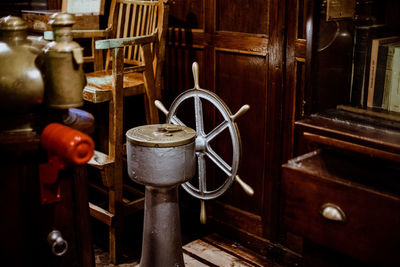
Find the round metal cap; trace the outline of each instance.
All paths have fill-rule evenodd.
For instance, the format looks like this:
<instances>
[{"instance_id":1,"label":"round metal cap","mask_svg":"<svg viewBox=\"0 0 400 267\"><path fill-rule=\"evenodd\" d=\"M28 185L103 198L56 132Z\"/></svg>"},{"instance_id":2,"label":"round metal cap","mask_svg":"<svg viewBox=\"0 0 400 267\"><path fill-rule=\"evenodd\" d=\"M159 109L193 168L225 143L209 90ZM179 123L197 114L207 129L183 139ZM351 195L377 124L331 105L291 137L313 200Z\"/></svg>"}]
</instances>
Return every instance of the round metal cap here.
<instances>
[{"instance_id":1,"label":"round metal cap","mask_svg":"<svg viewBox=\"0 0 400 267\"><path fill-rule=\"evenodd\" d=\"M59 12L61 13L56 13L52 15L50 21L49 20L49 25L54 26L63 26L72 25L76 23L75 16L72 14L71 14L64 12Z\"/></svg>"},{"instance_id":2,"label":"round metal cap","mask_svg":"<svg viewBox=\"0 0 400 267\"><path fill-rule=\"evenodd\" d=\"M26 30L28 27L25 21L21 18L13 16L5 16L7 17L2 17L0 20L0 30L6 30L10 31L17 30Z\"/></svg>"},{"instance_id":3,"label":"round metal cap","mask_svg":"<svg viewBox=\"0 0 400 267\"><path fill-rule=\"evenodd\" d=\"M136 145L150 147L172 147L184 145L192 142L196 139L196 134L195 130L185 126L169 124L154 124L152 125L145 125L133 128L127 131L126 134L127 139L131 144Z\"/></svg>"}]
</instances>

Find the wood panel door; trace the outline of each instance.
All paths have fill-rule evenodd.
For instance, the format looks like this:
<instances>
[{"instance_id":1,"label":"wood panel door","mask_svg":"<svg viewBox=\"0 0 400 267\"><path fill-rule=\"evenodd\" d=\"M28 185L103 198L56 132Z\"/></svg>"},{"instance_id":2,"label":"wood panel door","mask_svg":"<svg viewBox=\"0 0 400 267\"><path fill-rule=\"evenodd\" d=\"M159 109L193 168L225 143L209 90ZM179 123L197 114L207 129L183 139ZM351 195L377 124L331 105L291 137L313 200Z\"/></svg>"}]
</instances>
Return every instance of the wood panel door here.
<instances>
[{"instance_id":1,"label":"wood panel door","mask_svg":"<svg viewBox=\"0 0 400 267\"><path fill-rule=\"evenodd\" d=\"M238 121L242 142L242 158L239 169L239 176L255 189L255 195L250 197L235 183L225 195L217 200L208 202L208 214L216 222L240 236L274 239L277 237L278 215L278 192L281 158L280 148L281 144L283 83L283 61L285 1L273 0L175 0L170 2L169 30L167 39L166 62L164 77L164 98L167 107L179 93L194 86L190 65L195 61L199 62L200 72L200 87L214 92L223 99L234 113L244 104L249 104L252 108ZM229 159L229 151L223 140L215 142L216 149ZM205 107L205 116L213 118L215 124L218 120L218 116L211 107ZM221 179L218 170L207 168L207 175L211 175L217 182Z\"/></svg>"}]
</instances>

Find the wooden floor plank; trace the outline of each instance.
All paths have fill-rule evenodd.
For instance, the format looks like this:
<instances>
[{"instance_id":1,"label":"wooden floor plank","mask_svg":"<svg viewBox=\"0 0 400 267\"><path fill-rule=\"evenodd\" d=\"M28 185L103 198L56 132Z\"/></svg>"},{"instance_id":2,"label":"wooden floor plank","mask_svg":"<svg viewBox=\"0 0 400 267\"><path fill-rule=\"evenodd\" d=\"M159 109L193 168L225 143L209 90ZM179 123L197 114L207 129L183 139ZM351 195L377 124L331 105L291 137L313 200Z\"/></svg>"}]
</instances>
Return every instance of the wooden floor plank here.
<instances>
[{"instance_id":1,"label":"wooden floor plank","mask_svg":"<svg viewBox=\"0 0 400 267\"><path fill-rule=\"evenodd\" d=\"M209 267L209 265L204 264L201 262L193 258L187 254L184 253L183 255L184 259L185 267Z\"/></svg>"},{"instance_id":2,"label":"wooden floor plank","mask_svg":"<svg viewBox=\"0 0 400 267\"><path fill-rule=\"evenodd\" d=\"M245 261L259 267L272 266L276 266L276 264L272 262L250 250L246 248L241 245L227 239L219 235L214 233L203 237L202 240L213 245L214 246L228 253L235 255Z\"/></svg>"},{"instance_id":3,"label":"wooden floor plank","mask_svg":"<svg viewBox=\"0 0 400 267\"><path fill-rule=\"evenodd\" d=\"M213 265L220 266L243 267L255 266L245 262L239 258L238 258L223 251L216 247L201 240L196 240L184 246L183 249L184 251L202 258L209 262Z\"/></svg>"},{"instance_id":4,"label":"wooden floor plank","mask_svg":"<svg viewBox=\"0 0 400 267\"><path fill-rule=\"evenodd\" d=\"M236 243L225 238L217 234L210 234L183 246L183 254L184 262L186 267L223 267L227 266L238 267L282 267L271 261L253 252ZM127 262L116 265L112 265L109 261L107 252L100 253L97 250L96 257L96 267L110 267L114 266L123 267L139 267L139 263L140 259L135 258Z\"/></svg>"},{"instance_id":5,"label":"wooden floor plank","mask_svg":"<svg viewBox=\"0 0 400 267\"><path fill-rule=\"evenodd\" d=\"M187 254L184 253L183 255L185 267L209 267L209 265L204 264L201 262L193 258ZM139 267L140 264L138 264L133 267ZM120 266L122 265L117 265Z\"/></svg>"}]
</instances>

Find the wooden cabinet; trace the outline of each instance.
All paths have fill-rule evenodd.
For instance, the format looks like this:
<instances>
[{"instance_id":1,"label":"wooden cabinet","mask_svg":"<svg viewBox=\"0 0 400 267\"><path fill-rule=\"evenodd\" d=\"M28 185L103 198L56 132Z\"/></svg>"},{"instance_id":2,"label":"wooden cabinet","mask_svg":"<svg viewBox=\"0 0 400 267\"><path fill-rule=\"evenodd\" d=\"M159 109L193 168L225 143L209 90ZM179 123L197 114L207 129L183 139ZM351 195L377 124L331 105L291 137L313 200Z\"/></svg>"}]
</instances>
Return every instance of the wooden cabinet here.
<instances>
[{"instance_id":1,"label":"wooden cabinet","mask_svg":"<svg viewBox=\"0 0 400 267\"><path fill-rule=\"evenodd\" d=\"M348 18L327 19L327 7L334 2L340 6L340 1L300 1L294 0L288 2L294 9L288 11L286 58L286 91L284 121L289 123L285 126L283 148L284 161L288 161L282 168L282 234L288 236L293 234L301 239L300 246L294 246L303 256L305 265L333 263L330 255L337 253L343 260L335 263L347 264L351 260L382 265L395 265L398 252L396 245L400 240L400 217L399 213L400 184L396 177L400 174L400 140L399 113L367 107L354 98L354 54L355 30L359 25L384 24L398 35L400 28L400 20L398 16L400 8L398 1L354 1L354 14ZM321 214L322 206L327 203L333 204L345 213L345 222L330 221ZM318 253L307 255L311 246L318 247ZM290 248L290 243L287 238L286 243Z\"/></svg>"},{"instance_id":2,"label":"wooden cabinet","mask_svg":"<svg viewBox=\"0 0 400 267\"><path fill-rule=\"evenodd\" d=\"M60 191L60 201L46 204L41 203L42 194L40 188L39 165L48 162L47 153L40 145L40 136L34 132L8 133L1 132L0 137L0 193L1 197L0 208L2 215L0 231L0 255L3 266L39 266L48 267L52 266L67 267L75 266L84 267L94 267L94 251L93 251L87 192L87 177L86 170L83 166L71 167L59 171L57 180L50 190L57 192L57 186ZM52 243L48 241L48 236L54 229L61 233L62 239Z\"/></svg>"},{"instance_id":3,"label":"wooden cabinet","mask_svg":"<svg viewBox=\"0 0 400 267\"><path fill-rule=\"evenodd\" d=\"M293 159L283 166L282 179L282 187L286 206L283 214L285 225L288 229L312 241L370 263L388 265L395 265L400 249L397 244L400 239L400 218L397 214L400 209L400 198L398 194L400 186L397 180L400 168L369 158L364 158L326 150L317 150Z\"/></svg>"}]
</instances>

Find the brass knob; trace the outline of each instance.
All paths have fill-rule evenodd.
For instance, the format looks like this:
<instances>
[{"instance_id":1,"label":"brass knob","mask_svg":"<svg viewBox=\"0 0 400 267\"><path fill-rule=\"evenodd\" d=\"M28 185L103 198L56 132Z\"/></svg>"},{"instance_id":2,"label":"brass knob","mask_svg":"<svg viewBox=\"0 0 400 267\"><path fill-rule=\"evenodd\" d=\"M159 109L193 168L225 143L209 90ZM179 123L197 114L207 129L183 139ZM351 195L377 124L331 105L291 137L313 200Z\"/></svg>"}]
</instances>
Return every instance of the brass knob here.
<instances>
[{"instance_id":1,"label":"brass knob","mask_svg":"<svg viewBox=\"0 0 400 267\"><path fill-rule=\"evenodd\" d=\"M207 218L206 212L205 201L203 200L199 200L202 202L200 202L201 204L200 219L201 224L206 224Z\"/></svg>"},{"instance_id":2,"label":"brass knob","mask_svg":"<svg viewBox=\"0 0 400 267\"><path fill-rule=\"evenodd\" d=\"M251 187L242 180L240 179L239 175L236 175L235 177L235 181L237 181L245 192L247 194L250 196L254 195L254 191L252 187Z\"/></svg>"},{"instance_id":3,"label":"brass knob","mask_svg":"<svg viewBox=\"0 0 400 267\"><path fill-rule=\"evenodd\" d=\"M169 111L167 110L161 101L157 100L156 99L154 103L155 105L155 106L167 116L168 116Z\"/></svg>"},{"instance_id":4,"label":"brass knob","mask_svg":"<svg viewBox=\"0 0 400 267\"><path fill-rule=\"evenodd\" d=\"M346 216L342 209L337 205L330 203L326 203L321 206L320 211L321 215L326 219L332 221L341 222L343 223L347 221Z\"/></svg>"}]
</instances>

